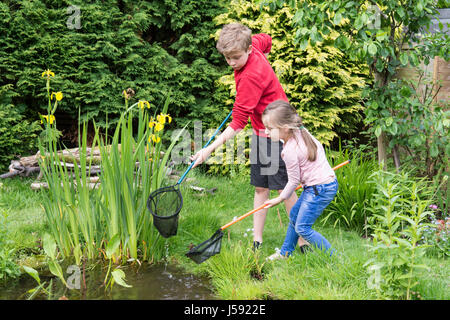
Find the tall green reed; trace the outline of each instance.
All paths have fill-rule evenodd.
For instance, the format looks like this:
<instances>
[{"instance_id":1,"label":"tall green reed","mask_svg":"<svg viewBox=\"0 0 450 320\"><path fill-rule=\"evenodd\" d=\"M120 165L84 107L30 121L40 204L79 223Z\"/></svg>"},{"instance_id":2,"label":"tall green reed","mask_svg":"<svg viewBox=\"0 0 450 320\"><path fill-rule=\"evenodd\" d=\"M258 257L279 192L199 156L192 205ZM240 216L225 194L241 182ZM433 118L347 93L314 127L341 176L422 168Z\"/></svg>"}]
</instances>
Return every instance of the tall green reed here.
<instances>
[{"instance_id":1,"label":"tall green reed","mask_svg":"<svg viewBox=\"0 0 450 320\"><path fill-rule=\"evenodd\" d=\"M141 101L126 109L117 123L111 141L101 135L98 127L94 124L94 138L91 146L88 150L87 131L87 124L83 122L79 143L79 160L72 163L73 171L69 170L66 158L60 156L55 137L46 145L40 144L41 159L40 166L49 188L48 197L44 199L43 204L51 234L55 240L63 258L74 256L76 263L80 264L83 257L93 259L102 253L105 258L110 258L117 262L130 260L146 260L155 257L155 250L162 246L162 241L152 223L151 215L147 212L146 203L149 193L163 185L168 166L169 154L183 131L174 138L163 154L161 139L164 133L164 122L172 119L167 114L170 99L167 98L160 115L149 118L148 109L149 103ZM94 159L92 150L100 151L100 167L99 182L93 189L90 180ZM119 237L120 243L112 254L105 255L105 247L115 237Z\"/></svg>"}]
</instances>

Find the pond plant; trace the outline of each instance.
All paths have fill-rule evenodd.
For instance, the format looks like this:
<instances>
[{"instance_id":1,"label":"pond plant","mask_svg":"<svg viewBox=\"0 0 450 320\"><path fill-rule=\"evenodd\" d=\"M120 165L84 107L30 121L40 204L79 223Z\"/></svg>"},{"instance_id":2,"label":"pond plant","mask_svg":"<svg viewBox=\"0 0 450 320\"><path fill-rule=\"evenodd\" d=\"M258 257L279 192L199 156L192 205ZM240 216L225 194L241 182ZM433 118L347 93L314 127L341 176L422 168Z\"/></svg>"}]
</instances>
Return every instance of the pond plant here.
<instances>
[{"instance_id":1,"label":"pond plant","mask_svg":"<svg viewBox=\"0 0 450 320\"><path fill-rule=\"evenodd\" d=\"M427 221L432 212L430 206L431 199L435 196L436 190L428 187L425 179L411 179L407 173L396 174L380 170L371 174L370 179L376 186L376 191L371 198L369 209L374 212L369 218L369 223L373 230L373 243L368 245L369 251L375 255L365 263L369 273L368 286L377 291L377 297L381 299L412 299L413 288L418 284L418 275L420 270L430 271L430 267L423 260L427 248L432 247L422 240L427 229L430 225ZM443 184L448 179L443 179Z\"/></svg>"},{"instance_id":2,"label":"pond plant","mask_svg":"<svg viewBox=\"0 0 450 320\"><path fill-rule=\"evenodd\" d=\"M162 186L167 172L169 155L183 130L174 138L168 148L163 152L162 138L165 132L164 127L173 120L167 113L170 100L168 96L160 114L156 113L155 107L147 101L141 100L128 107L131 96L124 90L125 108L113 131L112 137L100 134L99 128L94 122L94 136L90 150L98 150L101 160L95 159L94 154L88 152L87 126L86 121L79 125L79 159L71 162L57 152L59 145L56 133L56 120L54 114L58 103L62 98L62 93L50 94L50 79L55 75L49 70L45 72L49 99L48 115L42 117L45 128L46 138L39 141L40 167L49 191L42 204L48 222L49 230L47 242L54 241L55 247L50 260L53 266L53 270L57 270L56 259L74 258L78 266L84 259L91 260L102 257L109 261L105 284L111 267L111 261L116 264L157 259L163 254L163 241L153 226L151 216L147 211L146 202L150 192ZM101 170L97 184L92 185L90 177L94 163L99 163ZM111 274L117 283L124 284L120 271L117 267ZM54 105L50 104L53 97L57 98ZM149 115L150 111L154 111L153 116Z\"/></svg>"}]
</instances>

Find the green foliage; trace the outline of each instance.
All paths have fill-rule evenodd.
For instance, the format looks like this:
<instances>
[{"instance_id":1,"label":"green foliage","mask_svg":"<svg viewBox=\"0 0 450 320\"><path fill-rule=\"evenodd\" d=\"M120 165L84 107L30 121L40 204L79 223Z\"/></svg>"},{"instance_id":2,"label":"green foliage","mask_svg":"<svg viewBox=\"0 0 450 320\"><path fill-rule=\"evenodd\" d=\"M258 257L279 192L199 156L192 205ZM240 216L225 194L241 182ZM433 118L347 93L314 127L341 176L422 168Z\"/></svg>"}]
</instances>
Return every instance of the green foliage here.
<instances>
[{"instance_id":1,"label":"green foliage","mask_svg":"<svg viewBox=\"0 0 450 320\"><path fill-rule=\"evenodd\" d=\"M9 278L14 278L20 276L20 271L19 266L15 263L14 259L15 255L15 249L11 247L11 241L8 236L8 230L6 226L6 220L8 216L7 211L0 208L0 280L5 280Z\"/></svg>"},{"instance_id":2,"label":"green foliage","mask_svg":"<svg viewBox=\"0 0 450 320\"><path fill-rule=\"evenodd\" d=\"M411 179L407 173L393 174L379 170L371 176L371 180L376 186L376 191L370 201L370 209L373 213L369 220L373 230L373 243L369 247L370 252L375 254L374 258L368 260L366 265L371 276L367 284L377 291L379 298L402 298L411 299L411 291L417 284L417 275L420 270L429 270L428 266L422 262L427 245L420 242L427 226L427 219L431 212L429 206L432 195L432 190L424 180Z\"/></svg>"},{"instance_id":3,"label":"green foliage","mask_svg":"<svg viewBox=\"0 0 450 320\"><path fill-rule=\"evenodd\" d=\"M44 124L44 128L39 137L41 143L48 144L57 143L61 135L61 131L57 130L55 113L58 105L58 101L61 101L63 96L62 92L55 93L55 92L50 93L51 82L51 78L54 77L54 73L50 70L47 70L42 73L42 77L45 78L46 83L48 106L45 115L38 114L43 124ZM55 97L54 101L52 104L53 97Z\"/></svg>"},{"instance_id":4,"label":"green foliage","mask_svg":"<svg viewBox=\"0 0 450 320\"><path fill-rule=\"evenodd\" d=\"M435 186L439 185L437 188L435 199L435 203L438 207L440 211L440 216L442 219L450 216L450 181L448 178L448 173L444 173L443 174L441 170L434 178L434 184ZM442 179L447 179L446 183L441 183Z\"/></svg>"},{"instance_id":5,"label":"green foliage","mask_svg":"<svg viewBox=\"0 0 450 320\"><path fill-rule=\"evenodd\" d=\"M1 1L0 6L0 28L2 35L0 42L0 85L12 83L18 92L14 103L26 109L29 118L37 119L37 113L46 109L43 84L36 81L44 69L51 69L57 74L52 83L63 91L66 103L61 103L59 110L77 119L79 108L85 120L95 118L100 126L106 126L105 118L108 113L110 122L124 111L120 93L127 88L135 89L137 99L148 99L152 105L161 105L170 90L173 98L173 109L172 116L180 119L183 127L185 115L191 114L192 105L198 106L195 116L202 118L201 107L213 104L211 96L214 80L220 76L219 56L209 36L215 27L211 19L223 11L220 1L200 0L192 1L170 0L159 1L103 0L89 1L45 0ZM68 7L74 5L80 9L80 28L70 26L76 12L68 12Z\"/></svg>"},{"instance_id":6,"label":"green foliage","mask_svg":"<svg viewBox=\"0 0 450 320\"><path fill-rule=\"evenodd\" d=\"M308 129L323 143L327 145L337 136L357 132L362 120L360 112L363 108L359 102L361 90L365 85L367 78L367 70L363 65L359 65L349 60L347 55L329 43L338 36L337 32L330 33L322 43L303 47L298 45L294 39L300 28L292 26L291 22L294 17L295 10L285 6L274 12L269 12L268 8L259 8L258 1L235 0L230 3L228 12L219 16L214 20L220 25L236 21L247 25L255 33L267 33L273 38L272 49L269 55L269 61L273 67L291 103L298 111ZM226 76L220 79L219 84L234 94L232 77ZM226 104L232 104L233 100L229 99Z\"/></svg>"},{"instance_id":7,"label":"green foliage","mask_svg":"<svg viewBox=\"0 0 450 320\"><path fill-rule=\"evenodd\" d=\"M226 144L222 145L215 150L211 156L207 159L206 163L208 166L208 173L223 175L227 175L234 177L237 175L248 176L250 172L250 160L249 158L252 133L253 133L251 126L247 125L241 132L232 139L228 140Z\"/></svg>"},{"instance_id":8,"label":"green foliage","mask_svg":"<svg viewBox=\"0 0 450 320\"><path fill-rule=\"evenodd\" d=\"M325 235L340 253L332 258L314 253L310 255L293 254L292 260L285 260L266 263L265 258L273 253L275 248L281 245L284 232L289 220L284 210L280 210L281 224L275 209L267 215L263 246L259 254L258 266L249 260L257 257L244 258L252 244L252 238L248 229L252 227L252 221L250 217L228 228L223 239L221 253L198 265L185 256L189 243L198 244L207 239L221 226L251 209L254 190L248 183L247 178L234 178L206 175L196 170L192 170L189 176L195 178L195 185L207 188L218 187L217 192L213 195L192 190L187 184L181 186L184 202L177 236L169 239L165 248L169 266L173 261L188 271L202 276L209 275L212 290L218 299L246 299L321 300L325 299L336 300L372 300L377 298L376 292L367 287L367 270L363 265L372 255L365 246L369 239L363 239L356 233L343 230L338 227L317 225L318 231ZM37 193L29 188L30 179L14 178L2 181L7 190L0 190L0 202L6 201L9 216L6 226L8 230L7 239L15 239L18 230L26 228L28 237L39 228L45 218L41 209L35 204L46 192ZM428 271L424 270L418 275L418 282L410 296L428 300L448 300L450 294L448 289L449 281L448 272L450 265L449 259L440 258L433 254L425 256L425 263L432 268ZM99 292L98 271L105 277L107 265L96 263L95 272L90 272L91 267L86 265L87 298L92 297L92 292ZM53 286L49 286L48 278L42 276L42 281L47 283L43 286L52 294L50 299L58 299L63 294L70 298L66 288L61 286L58 279L53 278ZM28 257L17 262L38 269L35 263L29 263L29 258L38 258L38 256L30 256L29 250L21 252ZM250 272L260 269L262 264L263 280L256 280ZM8 299L11 286L1 288L3 298ZM45 292L41 288L34 298L47 299ZM79 290L71 290L70 295L83 296ZM222 263L234 269L228 270L219 269ZM36 241L30 241L30 248L37 250ZM239 261L243 262L248 267L245 274ZM148 299L141 291L136 298ZM15 240L15 247L22 247L23 243ZM137 277L142 276L142 268L138 269ZM20 202L21 210L12 204ZM220 271L217 275L211 268Z\"/></svg>"},{"instance_id":9,"label":"green foliage","mask_svg":"<svg viewBox=\"0 0 450 320\"><path fill-rule=\"evenodd\" d=\"M13 99L19 95L12 89L12 85L0 86L0 172L4 172L7 168L11 160L21 155L24 156L29 152L36 148L36 143L35 139L40 128L40 127L37 121L31 122L25 119L24 118L24 108L15 106L13 103Z\"/></svg>"},{"instance_id":10,"label":"green foliage","mask_svg":"<svg viewBox=\"0 0 450 320\"><path fill-rule=\"evenodd\" d=\"M44 251L49 259L48 259L47 263L48 263L49 270L52 274L60 279L64 284L65 285L67 285L66 281L65 281L63 273L62 268L57 259L57 246L55 241L52 236L51 236L47 233L46 232L43 236L43 247Z\"/></svg>"},{"instance_id":11,"label":"green foliage","mask_svg":"<svg viewBox=\"0 0 450 320\"><path fill-rule=\"evenodd\" d=\"M359 235L363 235L367 225L367 220L370 213L368 209L369 202L375 191L375 186L368 181L368 177L379 167L376 161L373 157L368 157L362 153L358 152L350 152L347 150L339 150L336 155L330 157L334 166L350 158L350 163L336 171L339 186L337 195L323 213L322 223L332 223L334 227L338 226L356 231Z\"/></svg>"},{"instance_id":12,"label":"green foliage","mask_svg":"<svg viewBox=\"0 0 450 320\"><path fill-rule=\"evenodd\" d=\"M122 115L114 131L111 141L100 136L98 128L94 122L95 136L91 150L97 148L100 153L102 170L99 183L93 190L89 178L92 167L92 153L87 151L87 138L86 121L83 125L83 135L79 138L80 162L74 162L74 172L69 172L65 162L59 160L57 145L54 136L50 137L48 145L40 145L41 154L47 154L40 162L41 170L49 187L49 193L42 203L50 230L50 233L64 258L73 256L77 265L81 263L82 256L92 260L102 250L106 243L117 237L120 241L120 247L114 246L115 252L109 258L115 262L124 261L128 258L145 260L153 258L157 244L161 245L146 206L148 194L162 186L167 168L169 155L179 136L175 137L165 151L165 155L161 156L162 147L161 139L163 127L153 124L145 106L137 103L128 108ZM167 99L162 110L163 115L167 113L170 99ZM119 273L114 273L112 277L118 277ZM55 125L47 122L47 126ZM138 256L138 251L143 254ZM119 277L114 280L118 282Z\"/></svg>"},{"instance_id":13,"label":"green foliage","mask_svg":"<svg viewBox=\"0 0 450 320\"><path fill-rule=\"evenodd\" d=\"M407 80L393 80L381 88L375 88L365 92L370 102L366 112L367 116L365 122L372 126L372 130L378 137L383 131L388 135L390 148L397 146L404 148L407 152L404 160L408 163L412 163L418 170L417 174L422 176L426 175L431 179L440 171L448 169L450 154L450 111L448 111L448 100L438 104L434 102L436 87L426 81L424 75L419 73L419 81Z\"/></svg>"},{"instance_id":14,"label":"green foliage","mask_svg":"<svg viewBox=\"0 0 450 320\"><path fill-rule=\"evenodd\" d=\"M372 92L366 109L369 119L376 113L381 118L396 117L388 107L381 109L379 104L371 104L375 101L379 102L376 98L394 78L399 68L410 65L417 68L422 61L426 63L437 54L448 61L450 55L449 36L443 32L442 22L440 26L441 31L431 35L422 36L430 25L433 17L437 14L436 6L437 0L392 0L368 1L338 0L328 1L306 0L299 1L277 0L263 0L262 5L268 6L273 10L281 8L285 2L296 9L292 22L299 30L295 36L295 40L299 43L301 48L305 48L309 45L314 46L322 41L337 29L339 36L333 39L333 45L347 52L350 57L366 63L369 67L375 81L368 89ZM385 144L383 134L378 141L379 150L383 151ZM380 161L386 161L386 155L380 151ZM383 131L378 126L378 134Z\"/></svg>"},{"instance_id":15,"label":"green foliage","mask_svg":"<svg viewBox=\"0 0 450 320\"><path fill-rule=\"evenodd\" d=\"M450 8L450 1L448 0L438 0L437 3L437 8L442 9L446 8Z\"/></svg>"},{"instance_id":16,"label":"green foliage","mask_svg":"<svg viewBox=\"0 0 450 320\"><path fill-rule=\"evenodd\" d=\"M324 2L314 0L294 1L285 1L271 0L261 2L276 9L286 2L295 7L296 11L292 21L299 29L296 35L296 39L304 48L309 43L313 46L331 34L337 29L341 35L334 39L337 47L349 52L350 56L367 62L373 73L377 73L380 77L381 86L387 83L395 74L398 67L407 65L409 63L417 67L420 63L419 50L413 48L421 40L420 29L429 26L433 15L437 13L435 0L385 0L368 3L364 1L336 0ZM413 50L404 50L405 46Z\"/></svg>"},{"instance_id":17,"label":"green foliage","mask_svg":"<svg viewBox=\"0 0 450 320\"><path fill-rule=\"evenodd\" d=\"M424 231L423 236L423 243L429 245L430 247L428 251L432 254L434 254L439 257L450 257L450 217L446 217L445 219L437 219L434 211L431 215L431 223L427 225ZM429 206L433 209L433 204Z\"/></svg>"}]
</instances>

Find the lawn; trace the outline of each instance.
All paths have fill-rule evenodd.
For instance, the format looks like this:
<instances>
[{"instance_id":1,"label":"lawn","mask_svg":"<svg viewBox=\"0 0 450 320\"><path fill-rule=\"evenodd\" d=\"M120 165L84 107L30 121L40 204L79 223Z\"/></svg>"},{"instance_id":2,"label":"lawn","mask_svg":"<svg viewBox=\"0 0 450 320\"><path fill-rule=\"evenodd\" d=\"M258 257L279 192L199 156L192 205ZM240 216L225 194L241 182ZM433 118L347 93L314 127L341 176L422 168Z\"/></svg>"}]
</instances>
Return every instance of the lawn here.
<instances>
[{"instance_id":1,"label":"lawn","mask_svg":"<svg viewBox=\"0 0 450 320\"><path fill-rule=\"evenodd\" d=\"M369 258L367 246L370 240L362 238L355 232L327 224L316 223L315 228L326 236L337 250L337 254L330 258L317 251L304 254L297 252L290 259L267 262L266 257L272 254L277 247L281 247L288 221L287 213L282 205L270 209L267 218L262 249L255 253L251 250L252 242L252 217L248 217L226 229L222 242L221 253L198 265L184 255L191 245L199 243L209 238L222 225L252 209L253 197L253 187L249 185L246 177L239 176L232 178L211 176L194 170L182 186L184 204L180 216L178 234L164 241L167 251L165 259L169 262L195 274L209 276L218 299L280 299L284 300L335 299L365 300L377 298L375 291L370 289L367 284L368 276L367 269L364 265ZM6 216L3 220L3 238L7 240L7 247L15 249L8 258L18 263L24 263L39 252L39 240L41 235L47 228L44 211L39 204L46 191L32 191L29 186L34 179L15 178L2 181L0 197L0 208ZM417 299L449 299L449 264L448 259L427 255L425 259L431 271L421 273L415 290ZM196 191L190 188L191 184L208 189L217 188L214 194Z\"/></svg>"},{"instance_id":2,"label":"lawn","mask_svg":"<svg viewBox=\"0 0 450 320\"><path fill-rule=\"evenodd\" d=\"M364 264L369 258L367 247L369 240L362 238L355 232L317 223L315 229L325 235L337 250L336 256L329 258L318 252L302 255L298 251L291 259L266 263L265 258L275 252L275 248L280 248L283 241L288 221L287 213L282 205L269 209L265 226L263 248L255 255L252 251L252 217L247 218L228 228L222 241L222 249L220 254L211 258L202 264L186 263L183 254L188 251L187 244L192 243L197 244L207 239L222 225L252 209L253 191L246 178L238 177L233 179L212 177L193 173L197 185L207 188L219 187L216 195L200 194L184 187L183 194L185 203L180 216L179 236L172 240L174 257L189 270L208 274L211 278L219 296L224 299L376 299L375 292L367 287L368 274ZM427 263L433 270L429 273L424 272L419 280L419 287L423 289L421 299L449 299L448 289L450 265L447 258L427 258Z\"/></svg>"}]
</instances>

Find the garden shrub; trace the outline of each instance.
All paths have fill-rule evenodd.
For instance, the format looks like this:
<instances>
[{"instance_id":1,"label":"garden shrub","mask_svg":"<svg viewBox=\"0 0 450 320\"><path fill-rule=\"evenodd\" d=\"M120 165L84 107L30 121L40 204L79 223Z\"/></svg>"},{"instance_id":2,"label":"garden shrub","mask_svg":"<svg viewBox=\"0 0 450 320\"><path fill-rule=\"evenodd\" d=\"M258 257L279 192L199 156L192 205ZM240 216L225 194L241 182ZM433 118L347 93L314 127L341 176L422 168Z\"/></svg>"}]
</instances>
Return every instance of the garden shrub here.
<instances>
[{"instance_id":1,"label":"garden shrub","mask_svg":"<svg viewBox=\"0 0 450 320\"><path fill-rule=\"evenodd\" d=\"M218 26L233 22L240 22L248 26L254 34L262 32L271 35L273 42L271 51L268 58L276 73L291 103L298 111L308 129L325 145L329 145L332 140L338 136L357 133L362 123L362 116L360 112L363 110L360 100L362 89L368 80L368 69L363 65L359 65L351 61L345 53L327 43L327 40L312 47L308 46L304 51L293 41L297 31L291 24L294 10L286 6L271 14L267 7L260 8L258 1L232 0L227 12L219 16L215 20ZM218 83L233 93L234 82L232 76L224 76ZM232 104L234 99L227 99L226 104ZM338 33L329 36L337 38Z\"/></svg>"},{"instance_id":2,"label":"garden shrub","mask_svg":"<svg viewBox=\"0 0 450 320\"><path fill-rule=\"evenodd\" d=\"M429 205L432 198L433 190L425 179L417 179L410 177L406 171L396 174L380 170L373 173L370 180L376 186L376 190L369 202L369 209L372 213L368 220L372 231L373 243L369 245L369 250L374 256L366 262L370 276L368 282L369 288L376 290L378 298L398 299L412 299L412 290L417 284L418 273L422 270L428 270L429 268L423 258L428 246L422 240L427 226L427 222L431 212Z\"/></svg>"},{"instance_id":3,"label":"garden shrub","mask_svg":"<svg viewBox=\"0 0 450 320\"><path fill-rule=\"evenodd\" d=\"M449 119L448 100L437 104L434 100L436 92L435 85L424 79L425 74L419 71L420 76L418 80L393 80L383 88L376 88L370 93L371 107L367 111L366 122L372 124L378 137L383 131L389 139L389 147L405 152L398 152L398 162L403 162L417 168L417 176L427 176L430 180L441 170L447 171L450 154L449 131L450 123ZM390 110L389 114L386 110Z\"/></svg>"},{"instance_id":4,"label":"garden shrub","mask_svg":"<svg viewBox=\"0 0 450 320\"><path fill-rule=\"evenodd\" d=\"M26 156L30 152L36 148L36 138L40 127L37 121L31 122L25 119L24 118L24 106L16 106L12 104L13 98L19 95L12 89L12 85L5 85L0 87L0 174L7 170L10 161L21 156Z\"/></svg>"},{"instance_id":5,"label":"garden shrub","mask_svg":"<svg viewBox=\"0 0 450 320\"><path fill-rule=\"evenodd\" d=\"M304 50L300 50L294 39L296 29L291 26L293 9L286 7L274 13L269 12L269 8L260 8L257 1L232 0L229 5L227 11L214 19L219 27L216 33L216 40L222 25L233 22L239 22L248 26L254 34L262 32L271 35L273 42L271 51L268 58L282 85L292 105L297 109L305 124L318 140L327 145L340 136L359 135L359 129L362 125L362 112L363 108L360 102L362 90L368 80L367 69L364 65L358 65L354 63L340 50L328 45L326 41L313 47L309 46ZM221 174L243 174L247 172L244 168L250 163L244 164L236 162L232 164L224 162L227 154L222 154L223 149L215 152L209 162L209 172ZM235 90L235 83L233 73L224 75L217 81L215 95L218 101L223 101L230 111L234 104ZM219 114L225 117L227 111L219 109ZM245 147L249 147L250 142L246 141ZM237 137L234 145L238 145Z\"/></svg>"},{"instance_id":6,"label":"garden shrub","mask_svg":"<svg viewBox=\"0 0 450 320\"><path fill-rule=\"evenodd\" d=\"M425 229L423 235L423 243L430 245L430 249L428 251L431 255L435 255L439 257L450 257L450 216L443 219L439 219L436 216L436 212L431 213L431 222ZM430 205L430 209L434 209L433 211L437 211L438 207L435 205Z\"/></svg>"},{"instance_id":7,"label":"garden shrub","mask_svg":"<svg viewBox=\"0 0 450 320\"><path fill-rule=\"evenodd\" d=\"M167 0L150 1L112 0L93 1L39 0L1 1L0 6L0 85L13 84L18 94L14 99L14 104L24 106L29 119L38 119L37 113L46 109L46 99L43 88L45 84L36 80L43 70L50 69L57 74L52 83L63 92L66 103L61 103L59 110L77 120L79 108L84 119L95 119L98 125L105 126L105 118L108 113L110 124L123 110L123 98L119 95L124 89L131 88L136 92L134 99L147 99L154 105L163 104L167 93L171 91L172 105L171 115L180 119L178 125L183 126L188 120L184 118L191 114L192 106L197 106L195 117L202 118L202 107L212 105L212 92L215 79L220 77L219 56L209 36L215 27L212 19L223 11L220 1L200 0L193 1ZM79 28L72 23L77 11L68 11L69 6L78 6L81 14Z\"/></svg>"},{"instance_id":8,"label":"garden shrub","mask_svg":"<svg viewBox=\"0 0 450 320\"><path fill-rule=\"evenodd\" d=\"M220 146L214 151L212 156L207 159L206 164L208 164L208 173L211 173L221 175L228 175L232 177L237 175L246 176L250 175L250 149L252 133L253 133L251 125L247 124L247 126L237 135L233 139L229 139L226 143Z\"/></svg>"},{"instance_id":9,"label":"garden shrub","mask_svg":"<svg viewBox=\"0 0 450 320\"><path fill-rule=\"evenodd\" d=\"M351 162L335 172L338 180L339 185L337 195L325 210L321 219L321 223L326 224L330 224L358 232L361 235L368 234L366 229L368 216L370 216L368 209L369 202L375 191L375 186L367 180L369 176L378 169L378 164L375 158L366 155L357 151L351 152L347 149L334 152L328 151L333 165L334 166L347 160Z\"/></svg>"}]
</instances>

